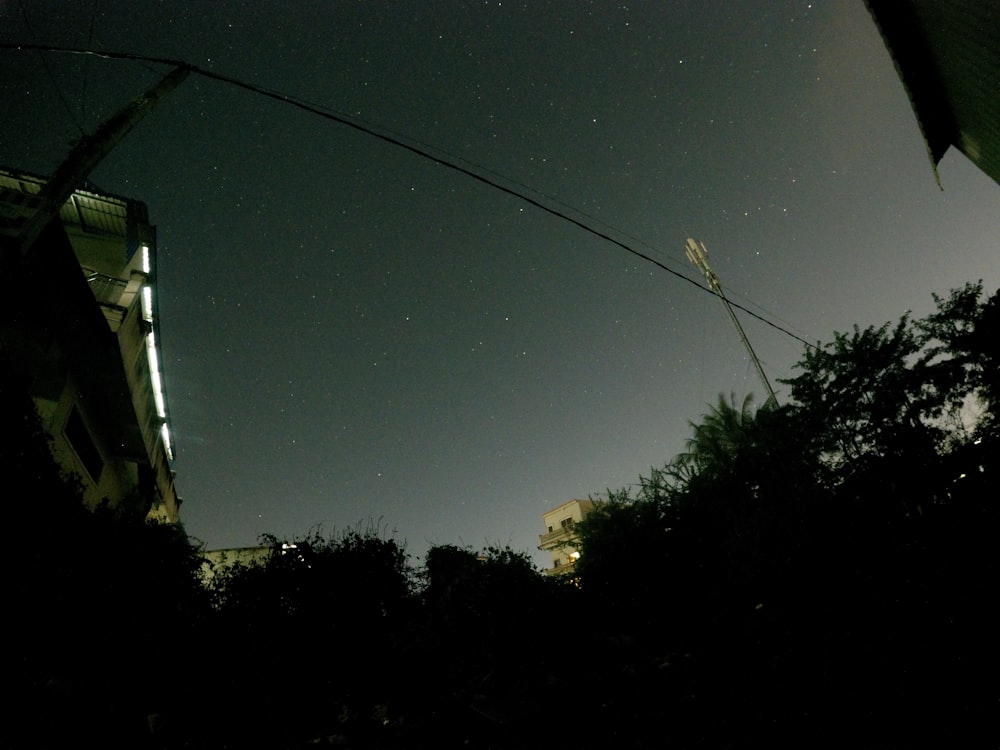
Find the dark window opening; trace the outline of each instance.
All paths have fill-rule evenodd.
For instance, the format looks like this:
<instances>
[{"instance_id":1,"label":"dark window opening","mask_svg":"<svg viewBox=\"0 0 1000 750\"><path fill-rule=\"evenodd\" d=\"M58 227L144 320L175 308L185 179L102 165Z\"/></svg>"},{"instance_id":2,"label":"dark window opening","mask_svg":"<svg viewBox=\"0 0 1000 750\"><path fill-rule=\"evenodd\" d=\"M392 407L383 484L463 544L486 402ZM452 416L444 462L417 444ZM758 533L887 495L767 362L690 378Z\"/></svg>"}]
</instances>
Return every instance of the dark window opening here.
<instances>
[{"instance_id":1,"label":"dark window opening","mask_svg":"<svg viewBox=\"0 0 1000 750\"><path fill-rule=\"evenodd\" d=\"M64 429L64 433L72 448L95 484L99 482L104 462L84 421L77 408L73 407Z\"/></svg>"}]
</instances>

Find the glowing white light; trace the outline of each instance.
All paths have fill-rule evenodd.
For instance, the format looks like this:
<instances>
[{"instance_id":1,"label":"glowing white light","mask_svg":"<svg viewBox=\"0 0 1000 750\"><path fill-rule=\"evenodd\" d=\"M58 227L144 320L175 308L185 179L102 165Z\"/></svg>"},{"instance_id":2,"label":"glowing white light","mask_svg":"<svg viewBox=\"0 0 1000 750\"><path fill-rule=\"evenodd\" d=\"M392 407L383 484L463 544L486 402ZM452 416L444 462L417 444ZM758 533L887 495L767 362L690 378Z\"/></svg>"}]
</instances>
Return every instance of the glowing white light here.
<instances>
[{"instance_id":1,"label":"glowing white light","mask_svg":"<svg viewBox=\"0 0 1000 750\"><path fill-rule=\"evenodd\" d=\"M154 333L151 329L145 338L146 344L146 350L152 389L157 415L164 420L160 428L161 438L168 460L173 461L173 453L169 428L166 422L166 415L164 394ZM144 284L141 291L141 299L142 315L145 322L152 323L153 319L152 287ZM150 271L150 251L148 245L142 245L142 269L147 275Z\"/></svg>"},{"instance_id":2,"label":"glowing white light","mask_svg":"<svg viewBox=\"0 0 1000 750\"><path fill-rule=\"evenodd\" d=\"M165 421L161 426L161 437L168 460L173 461L173 453L172 449L169 429L167 424Z\"/></svg>"},{"instance_id":3,"label":"glowing white light","mask_svg":"<svg viewBox=\"0 0 1000 750\"><path fill-rule=\"evenodd\" d=\"M142 291L142 307L143 317L147 322L151 322L153 318L152 305L152 290L150 286L143 286Z\"/></svg>"},{"instance_id":4,"label":"glowing white light","mask_svg":"<svg viewBox=\"0 0 1000 750\"><path fill-rule=\"evenodd\" d=\"M153 394L158 416L162 418L166 418L165 406L162 387L162 383L158 363L158 356L156 351L154 334L151 331L147 336L146 340L148 361L150 370L152 384Z\"/></svg>"}]
</instances>

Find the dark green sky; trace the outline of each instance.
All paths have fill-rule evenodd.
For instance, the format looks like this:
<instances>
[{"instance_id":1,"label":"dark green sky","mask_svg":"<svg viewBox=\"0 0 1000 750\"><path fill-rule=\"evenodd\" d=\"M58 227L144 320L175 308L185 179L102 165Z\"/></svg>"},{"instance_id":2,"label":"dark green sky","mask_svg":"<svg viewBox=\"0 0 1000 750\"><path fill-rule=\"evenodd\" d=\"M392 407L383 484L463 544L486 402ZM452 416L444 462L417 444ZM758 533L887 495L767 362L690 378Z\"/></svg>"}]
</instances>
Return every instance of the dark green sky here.
<instances>
[{"instance_id":1,"label":"dark green sky","mask_svg":"<svg viewBox=\"0 0 1000 750\"><path fill-rule=\"evenodd\" d=\"M420 555L428 543L505 543L533 549L545 510L569 499L627 485L682 449L688 426L722 392L762 391L719 301L613 245L497 190L362 133L211 80L192 77L143 122L92 177L100 188L146 201L159 233L161 330L185 525L211 547L252 545L259 533L293 534L380 518ZM842 330L928 310L936 293L982 277L989 292L1000 284L998 187L953 151L941 162L942 192L935 183L913 114L863 2L477 3L187 3L134 1L0 3L0 41L100 48L177 58L339 111L471 163L693 277L682 252L688 235L702 240L729 296L813 341ZM153 65L36 52L2 51L0 163L46 174L55 168L73 139L167 72ZM802 345L746 317L744 325L772 380L788 375Z\"/></svg>"}]
</instances>

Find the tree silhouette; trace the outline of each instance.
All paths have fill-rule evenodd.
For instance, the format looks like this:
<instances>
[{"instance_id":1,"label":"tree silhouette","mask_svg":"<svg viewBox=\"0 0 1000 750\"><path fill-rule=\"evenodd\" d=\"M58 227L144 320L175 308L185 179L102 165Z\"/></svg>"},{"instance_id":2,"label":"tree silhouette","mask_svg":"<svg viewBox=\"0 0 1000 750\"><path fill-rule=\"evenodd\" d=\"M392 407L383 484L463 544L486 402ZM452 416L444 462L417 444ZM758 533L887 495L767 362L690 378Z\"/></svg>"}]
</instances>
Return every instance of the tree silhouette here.
<instances>
[{"instance_id":1,"label":"tree silhouette","mask_svg":"<svg viewBox=\"0 0 1000 750\"><path fill-rule=\"evenodd\" d=\"M403 639L412 617L413 575L404 546L374 527L324 536L317 532L296 540L265 539L272 551L260 564L238 565L217 572L212 580L216 611L207 628L200 658L214 667L218 678L214 692L194 695L186 709L189 735L211 736L218 742L302 742L315 737L338 734L361 739L388 726L389 707L404 684L398 664L404 651Z\"/></svg>"},{"instance_id":2,"label":"tree silhouette","mask_svg":"<svg viewBox=\"0 0 1000 750\"><path fill-rule=\"evenodd\" d=\"M693 435L687 442L687 451L674 461L685 466L689 475L702 477L726 475L733 472L737 458L745 453L749 443L753 441L755 408L752 394L747 394L738 406L735 394L731 394L728 401L720 394L717 404L697 422L690 422Z\"/></svg>"},{"instance_id":3,"label":"tree silhouette","mask_svg":"<svg viewBox=\"0 0 1000 750\"><path fill-rule=\"evenodd\" d=\"M994 744L997 690L982 690L986 673L1000 666L990 591L998 569L991 540L1000 532L994 477L997 344L989 333L1000 316L996 296L983 302L981 285L969 285L935 301L937 310L925 318L835 334L832 342L804 352L788 406L752 411L751 401L722 398L693 428L687 453L643 479L635 496L623 491L581 524L582 555L576 570L596 621L607 633L624 632L639 644L631 650L649 663L669 662L663 677L642 677L643 687L675 696L677 711L662 710L680 744L727 746L747 741L785 743L811 732L837 745L864 736L888 746L987 737Z\"/></svg>"},{"instance_id":4,"label":"tree silhouette","mask_svg":"<svg viewBox=\"0 0 1000 750\"><path fill-rule=\"evenodd\" d=\"M60 471L27 386L8 363L0 363L0 466L11 491L5 513L9 533L0 551L7 640L0 662L7 695L0 724L0 745L16 747L62 747L83 742L108 747L135 747L151 740L150 717L171 709L174 697L190 685L185 670L166 666L164 654L188 651L208 604L195 574L199 564L197 549L180 526L150 525L139 519L124 517L103 507L90 511L84 504L79 480Z\"/></svg>"}]
</instances>

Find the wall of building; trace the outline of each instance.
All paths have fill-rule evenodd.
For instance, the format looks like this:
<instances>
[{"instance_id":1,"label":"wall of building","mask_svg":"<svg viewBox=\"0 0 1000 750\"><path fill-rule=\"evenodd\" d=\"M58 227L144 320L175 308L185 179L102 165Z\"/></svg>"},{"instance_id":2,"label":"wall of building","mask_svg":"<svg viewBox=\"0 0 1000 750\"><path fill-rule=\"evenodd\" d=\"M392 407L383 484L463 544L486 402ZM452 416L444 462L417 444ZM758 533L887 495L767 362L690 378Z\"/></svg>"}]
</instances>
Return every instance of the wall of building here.
<instances>
[{"instance_id":1,"label":"wall of building","mask_svg":"<svg viewBox=\"0 0 1000 750\"><path fill-rule=\"evenodd\" d=\"M135 504L138 511L151 505L150 518L176 523L179 503L174 485L165 398L155 342L155 233L142 203L85 190L75 192L60 211L61 227L52 223L22 258L17 242L16 217L26 211L24 197L37 193L45 179L0 168L0 201L11 226L0 225L0 259L11 273L4 279L5 319L0 322L0 333L29 383L61 466L81 479L87 504L94 505L106 499L112 505Z\"/></svg>"},{"instance_id":2,"label":"wall of building","mask_svg":"<svg viewBox=\"0 0 1000 750\"><path fill-rule=\"evenodd\" d=\"M579 550L572 545L578 538L574 527L594 508L595 501L574 499L547 512L542 516L546 532L540 535L539 549L550 552L552 566L544 572L548 574L559 574L570 571L579 554Z\"/></svg>"},{"instance_id":3,"label":"wall of building","mask_svg":"<svg viewBox=\"0 0 1000 750\"><path fill-rule=\"evenodd\" d=\"M115 462L110 448L102 436L102 431L94 427L95 422L71 377L67 378L57 401L35 397L35 403L45 428L51 439L53 454L58 464L69 474L75 475L81 484L85 503L90 507L95 507L106 499L113 505L119 505L139 481L135 463Z\"/></svg>"}]
</instances>

